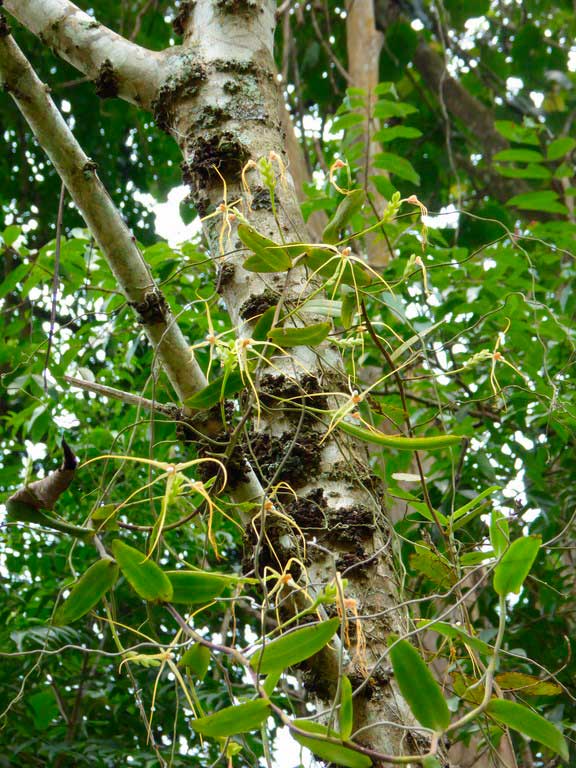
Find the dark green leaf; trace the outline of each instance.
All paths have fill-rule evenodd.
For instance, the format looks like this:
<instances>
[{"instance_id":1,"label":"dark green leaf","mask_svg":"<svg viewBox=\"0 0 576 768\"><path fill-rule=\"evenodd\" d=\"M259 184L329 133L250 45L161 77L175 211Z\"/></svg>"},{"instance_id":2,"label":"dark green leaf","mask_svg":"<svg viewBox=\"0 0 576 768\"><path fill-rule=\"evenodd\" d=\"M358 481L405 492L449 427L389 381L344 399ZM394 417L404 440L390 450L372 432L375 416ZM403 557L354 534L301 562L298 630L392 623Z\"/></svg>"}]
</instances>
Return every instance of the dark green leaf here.
<instances>
[{"instance_id":1,"label":"dark green leaf","mask_svg":"<svg viewBox=\"0 0 576 768\"><path fill-rule=\"evenodd\" d=\"M414 647L407 640L398 640L390 651L390 658L394 671L395 677L401 692L408 703L415 717L423 726L436 731L442 731L450 724L450 712L441 690L429 669ZM389 643L395 642L395 636L390 635Z\"/></svg>"},{"instance_id":2,"label":"dark green leaf","mask_svg":"<svg viewBox=\"0 0 576 768\"><path fill-rule=\"evenodd\" d=\"M420 185L420 178L410 162L396 154L390 153L378 153L375 157L373 164L374 167L383 169L400 177L416 185Z\"/></svg>"},{"instance_id":3,"label":"dark green leaf","mask_svg":"<svg viewBox=\"0 0 576 768\"><path fill-rule=\"evenodd\" d=\"M271 306L263 313L257 321L252 334L252 338L256 341L263 341L266 339L271 328L276 311L276 306Z\"/></svg>"},{"instance_id":4,"label":"dark green leaf","mask_svg":"<svg viewBox=\"0 0 576 768\"><path fill-rule=\"evenodd\" d=\"M186 400L185 404L190 408L197 410L207 410L223 400L236 394L244 388L244 383L239 369L224 373L215 379L203 389Z\"/></svg>"},{"instance_id":5,"label":"dark green leaf","mask_svg":"<svg viewBox=\"0 0 576 768\"><path fill-rule=\"evenodd\" d=\"M238 227L238 235L243 244L252 251L259 261L269 267L271 271L277 272L287 271L292 265L291 258L282 245L278 244L261 234L245 223L241 223Z\"/></svg>"},{"instance_id":6,"label":"dark green leaf","mask_svg":"<svg viewBox=\"0 0 576 768\"><path fill-rule=\"evenodd\" d=\"M268 643L253 655L250 662L252 667L263 674L282 671L293 665L305 660L319 651L328 643L338 629L340 622L338 617L312 625L307 626L284 635Z\"/></svg>"},{"instance_id":7,"label":"dark green leaf","mask_svg":"<svg viewBox=\"0 0 576 768\"><path fill-rule=\"evenodd\" d=\"M358 262L345 257L328 249L318 248L311 248L306 252L305 261L306 265L315 275L319 275L323 277L330 277L335 276L338 281L345 284L360 288L367 286L371 281L370 277Z\"/></svg>"},{"instance_id":8,"label":"dark green leaf","mask_svg":"<svg viewBox=\"0 0 576 768\"><path fill-rule=\"evenodd\" d=\"M324 742L319 738L313 738L312 734L321 737L340 738L339 734L319 723L306 720L294 720L292 725L312 735L310 737L304 736L296 732L292 732L294 739L303 746L307 748L315 755L323 760L348 768L369 768L372 764L371 759L367 756L339 744Z\"/></svg>"},{"instance_id":9,"label":"dark green leaf","mask_svg":"<svg viewBox=\"0 0 576 768\"><path fill-rule=\"evenodd\" d=\"M329 221L324 230L322 238L325 243L332 244L337 243L339 239L341 230L343 230L351 218L362 209L366 196L363 189L355 189L348 193L339 204L333 216Z\"/></svg>"}]
</instances>

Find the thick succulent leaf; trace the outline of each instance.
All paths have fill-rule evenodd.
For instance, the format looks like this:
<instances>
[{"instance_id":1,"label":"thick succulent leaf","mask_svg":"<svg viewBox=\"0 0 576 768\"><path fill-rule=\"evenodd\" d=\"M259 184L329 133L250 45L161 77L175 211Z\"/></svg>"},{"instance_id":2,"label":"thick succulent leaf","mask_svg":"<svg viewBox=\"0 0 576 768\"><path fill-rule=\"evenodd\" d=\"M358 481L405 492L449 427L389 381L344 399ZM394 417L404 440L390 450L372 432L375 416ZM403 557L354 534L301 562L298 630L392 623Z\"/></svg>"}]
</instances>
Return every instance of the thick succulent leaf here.
<instances>
[{"instance_id":1,"label":"thick succulent leaf","mask_svg":"<svg viewBox=\"0 0 576 768\"><path fill-rule=\"evenodd\" d=\"M251 666L263 674L281 671L310 657L322 649L330 640L338 629L340 622L338 617L312 625L307 626L284 635L268 643L251 658Z\"/></svg>"},{"instance_id":2,"label":"thick succulent leaf","mask_svg":"<svg viewBox=\"0 0 576 768\"><path fill-rule=\"evenodd\" d=\"M296 732L292 733L295 740L303 746L308 748L314 755L324 760L346 768L368 768L373 764L369 757L344 746L323 741L319 738L313 738L313 734L319 737L341 738L339 734L319 723L303 720L296 720L292 723L298 728L311 734L310 738Z\"/></svg>"},{"instance_id":3,"label":"thick succulent leaf","mask_svg":"<svg viewBox=\"0 0 576 768\"><path fill-rule=\"evenodd\" d=\"M121 540L117 539L112 542L112 552L124 576L139 596L148 601L159 602L166 602L172 600L173 590L172 585L168 577L156 563L148 558L140 551L128 545Z\"/></svg>"},{"instance_id":4,"label":"thick succulent leaf","mask_svg":"<svg viewBox=\"0 0 576 768\"><path fill-rule=\"evenodd\" d=\"M260 726L268 716L270 711L268 703L263 700L256 700L242 704L225 708L215 713L192 721L192 727L198 733L205 736L216 738L223 738L254 730Z\"/></svg>"},{"instance_id":5,"label":"thick succulent leaf","mask_svg":"<svg viewBox=\"0 0 576 768\"><path fill-rule=\"evenodd\" d=\"M395 677L401 692L408 703L415 717L422 725L435 731L442 731L450 724L450 713L445 699L439 686L428 667L414 647L407 640L398 640L390 650L390 658L393 668ZM391 635L389 640L393 642L396 638Z\"/></svg>"},{"instance_id":6,"label":"thick succulent leaf","mask_svg":"<svg viewBox=\"0 0 576 768\"><path fill-rule=\"evenodd\" d=\"M54 616L53 623L60 626L70 624L88 613L114 585L117 579L119 570L118 566L112 559L104 558L93 564L80 578L73 587L69 596L59 607Z\"/></svg>"},{"instance_id":7,"label":"thick succulent leaf","mask_svg":"<svg viewBox=\"0 0 576 768\"><path fill-rule=\"evenodd\" d=\"M192 604L209 602L220 596L226 587L230 585L231 581L229 577L211 572L178 570L176 571L167 571L166 575L171 583L173 592L171 600L173 603Z\"/></svg>"}]
</instances>

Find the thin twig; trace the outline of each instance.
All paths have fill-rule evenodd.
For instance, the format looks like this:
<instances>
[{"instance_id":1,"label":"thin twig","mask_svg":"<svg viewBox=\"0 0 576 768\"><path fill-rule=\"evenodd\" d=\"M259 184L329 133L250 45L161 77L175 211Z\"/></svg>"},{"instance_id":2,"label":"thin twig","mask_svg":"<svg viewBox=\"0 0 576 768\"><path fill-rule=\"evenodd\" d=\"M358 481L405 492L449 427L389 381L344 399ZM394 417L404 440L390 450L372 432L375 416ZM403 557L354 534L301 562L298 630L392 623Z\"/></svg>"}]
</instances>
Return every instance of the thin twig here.
<instances>
[{"instance_id":1,"label":"thin twig","mask_svg":"<svg viewBox=\"0 0 576 768\"><path fill-rule=\"evenodd\" d=\"M47 392L48 387L47 374L54 333L59 284L59 275L61 244L61 238L64 202L66 188L62 181L57 215L56 236L55 252L54 259L54 269L52 287L52 291L50 323L47 348L46 352L43 376L44 386L44 391Z\"/></svg>"}]
</instances>

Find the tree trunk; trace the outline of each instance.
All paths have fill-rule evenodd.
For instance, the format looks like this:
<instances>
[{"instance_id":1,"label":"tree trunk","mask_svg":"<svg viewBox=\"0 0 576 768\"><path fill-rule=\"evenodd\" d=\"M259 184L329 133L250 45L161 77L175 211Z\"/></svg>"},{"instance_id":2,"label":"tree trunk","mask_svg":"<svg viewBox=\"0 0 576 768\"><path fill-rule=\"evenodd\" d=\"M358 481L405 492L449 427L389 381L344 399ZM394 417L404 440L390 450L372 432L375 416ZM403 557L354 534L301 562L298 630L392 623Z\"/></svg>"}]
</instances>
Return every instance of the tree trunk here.
<instances>
[{"instance_id":1,"label":"tree trunk","mask_svg":"<svg viewBox=\"0 0 576 768\"><path fill-rule=\"evenodd\" d=\"M354 598L358 613L372 617L358 622L367 641L365 657L354 657L348 671L356 686L364 684L356 703L358 729L382 720L405 725L413 722L407 706L382 666L373 668L384 652L389 631L407 632L405 612L395 607L399 602L388 528L380 486L369 470L365 448L343 438L322 440L325 428L304 413L285 410L280 400L287 397L313 397L320 392L347 391L346 380L337 350L326 341L318 348L296 347L290 355L274 354L273 364L261 371L258 384L260 400L276 407L263 409L260 424L249 429L246 448L256 461L265 487L281 481L289 485L289 491L278 495L278 501L310 539L315 533L322 547L309 547L308 581L319 589L334 579L336 571L347 573L346 597ZM275 3L270 1L233 3L199 0L192 8L184 27L184 48L199 57L192 72L195 82L193 97L185 84L192 71L186 67L176 88L158 101L157 117L171 112L170 130L182 149L184 175L199 211L205 215L223 202L225 178L228 202L245 197L241 182L242 170L275 152L286 163L281 130L280 98L274 76L273 45ZM309 287L303 267L272 276L246 271L242 265L246 254L238 251L243 246L234 233L226 239L225 252L220 254L219 243L223 222L221 214L205 222L219 276L219 286L240 339L251 337L250 317L281 300L285 308L301 305ZM277 222L269 198L256 169L246 172L253 209L243 211L256 231L278 242L307 242L307 235L290 175L286 174L286 187L277 186ZM360 741L388 754L418 752L423 742L415 733L388 726L364 730ZM309 676L309 688L326 704L333 698L336 680L326 679L320 668ZM271 469L280 463L289 445L290 456L279 476ZM302 309L299 321L312 323L320 319ZM290 547L279 555L284 562L300 554Z\"/></svg>"}]
</instances>

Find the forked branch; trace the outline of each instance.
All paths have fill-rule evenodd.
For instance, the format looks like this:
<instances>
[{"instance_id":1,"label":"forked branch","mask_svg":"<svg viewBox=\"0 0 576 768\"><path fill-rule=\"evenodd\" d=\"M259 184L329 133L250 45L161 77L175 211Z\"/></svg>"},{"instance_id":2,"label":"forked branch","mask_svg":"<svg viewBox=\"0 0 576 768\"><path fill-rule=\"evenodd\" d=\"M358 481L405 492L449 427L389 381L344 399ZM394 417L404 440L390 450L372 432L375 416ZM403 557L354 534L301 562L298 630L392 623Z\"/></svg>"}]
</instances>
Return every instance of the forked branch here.
<instances>
[{"instance_id":1,"label":"forked branch","mask_svg":"<svg viewBox=\"0 0 576 768\"><path fill-rule=\"evenodd\" d=\"M70 64L94 81L100 96L117 96L145 108L150 108L159 86L162 75L163 53L149 50L130 41L106 27L68 0L4 0L3 7L18 21Z\"/></svg>"}]
</instances>

